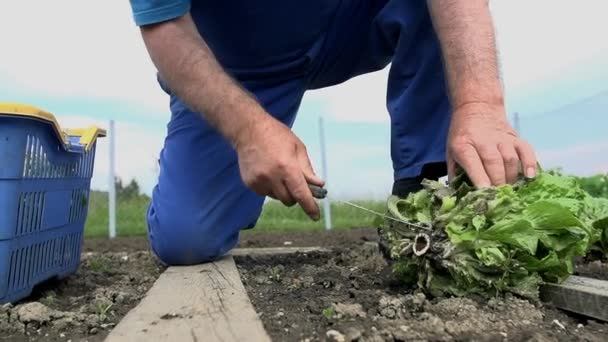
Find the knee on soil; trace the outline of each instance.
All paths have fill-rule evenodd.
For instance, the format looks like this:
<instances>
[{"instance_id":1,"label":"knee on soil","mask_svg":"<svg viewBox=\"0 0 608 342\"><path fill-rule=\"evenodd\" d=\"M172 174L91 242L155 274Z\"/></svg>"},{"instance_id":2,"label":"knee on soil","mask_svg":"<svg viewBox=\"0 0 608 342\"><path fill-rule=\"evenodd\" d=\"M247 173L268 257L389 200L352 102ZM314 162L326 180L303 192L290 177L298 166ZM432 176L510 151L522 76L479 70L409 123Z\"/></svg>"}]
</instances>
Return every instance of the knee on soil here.
<instances>
[{"instance_id":1,"label":"knee on soil","mask_svg":"<svg viewBox=\"0 0 608 342\"><path fill-rule=\"evenodd\" d=\"M223 256L236 246L239 234L237 229L232 229L225 223L216 221L211 218L203 219L198 219L193 215L174 214L169 213L160 219L157 215L148 215L148 225L151 247L158 258L164 263L170 266L198 264L213 261Z\"/></svg>"}]
</instances>

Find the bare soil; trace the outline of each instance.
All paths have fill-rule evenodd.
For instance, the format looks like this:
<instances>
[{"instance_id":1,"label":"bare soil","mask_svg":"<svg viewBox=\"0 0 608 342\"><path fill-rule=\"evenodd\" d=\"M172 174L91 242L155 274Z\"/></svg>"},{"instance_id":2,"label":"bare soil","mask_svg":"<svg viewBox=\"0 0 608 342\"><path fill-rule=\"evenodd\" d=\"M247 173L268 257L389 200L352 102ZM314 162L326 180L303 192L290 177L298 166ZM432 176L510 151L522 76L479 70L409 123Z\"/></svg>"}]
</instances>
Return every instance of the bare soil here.
<instances>
[{"instance_id":1,"label":"bare soil","mask_svg":"<svg viewBox=\"0 0 608 342\"><path fill-rule=\"evenodd\" d=\"M600 260L594 260L584 264L577 264L576 270L575 274L582 276L604 280L608 280L608 263L604 262Z\"/></svg>"},{"instance_id":2,"label":"bare soil","mask_svg":"<svg viewBox=\"0 0 608 342\"><path fill-rule=\"evenodd\" d=\"M581 276L604 280L608 280L608 261L605 255L601 255L597 253L592 252L584 258L580 258L576 260L575 269L575 274Z\"/></svg>"},{"instance_id":3,"label":"bare soil","mask_svg":"<svg viewBox=\"0 0 608 342\"><path fill-rule=\"evenodd\" d=\"M400 341L421 340L438 341L451 340L568 341L572 340L605 341L608 325L569 315L555 309L509 296L488 301L478 298L428 298L394 282L388 266L376 249L377 234L375 228L324 232L270 233L244 232L238 247L320 246L333 248L331 253L312 253L290 256L238 257L237 263L249 294L271 337L277 341ZM150 253L146 237L85 240L81 266L76 274L60 281L51 281L37 288L31 297L19 303L0 307L0 341L103 341L109 332L143 297L164 269ZM576 271L579 275L608 279L608 265L601 259L579 260Z\"/></svg>"},{"instance_id":4,"label":"bare soil","mask_svg":"<svg viewBox=\"0 0 608 342\"><path fill-rule=\"evenodd\" d=\"M85 252L82 256L82 263L77 273L63 280L47 282L36 289L31 297L13 306L8 304L0 308L0 341L87 341L91 342L102 341L123 316L141 300L163 269L146 250L134 250L127 252Z\"/></svg>"},{"instance_id":5,"label":"bare soil","mask_svg":"<svg viewBox=\"0 0 608 342\"><path fill-rule=\"evenodd\" d=\"M81 266L76 274L62 280L53 280L39 286L30 297L14 305L0 306L0 341L87 341L92 342L103 341L110 331L131 309L137 305L164 269L150 252L147 237L124 237L111 240L105 239L88 239L84 242ZM263 234L250 231L244 232L241 238L239 247L316 246L346 246L376 239L376 231L372 229L356 229L349 231L310 232Z\"/></svg>"},{"instance_id":6,"label":"bare soil","mask_svg":"<svg viewBox=\"0 0 608 342\"><path fill-rule=\"evenodd\" d=\"M394 282L389 267L383 259L374 244L365 244L341 249L329 254L312 253L290 256L238 257L237 263L250 297L272 339L278 341L606 341L607 325L583 318L569 315L550 307L508 295L487 300L475 297L463 298L428 298Z\"/></svg>"}]
</instances>

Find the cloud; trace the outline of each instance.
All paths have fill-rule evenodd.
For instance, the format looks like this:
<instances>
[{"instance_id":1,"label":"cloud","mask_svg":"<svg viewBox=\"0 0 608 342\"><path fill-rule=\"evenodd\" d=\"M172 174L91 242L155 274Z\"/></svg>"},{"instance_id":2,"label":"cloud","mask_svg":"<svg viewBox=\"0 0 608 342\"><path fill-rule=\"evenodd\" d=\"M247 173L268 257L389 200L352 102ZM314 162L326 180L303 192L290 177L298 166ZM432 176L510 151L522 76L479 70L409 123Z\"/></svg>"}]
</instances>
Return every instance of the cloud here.
<instances>
[{"instance_id":1,"label":"cloud","mask_svg":"<svg viewBox=\"0 0 608 342\"><path fill-rule=\"evenodd\" d=\"M166 112L167 99L155 82L155 70L132 18L129 1L96 1L63 0L56 1L14 1L0 2L0 12L9 13L0 22L4 49L0 66L0 79L13 89L33 96L37 93L56 97L92 97L135 104L152 115L161 116ZM504 79L509 101L515 111L520 104L511 101L523 101L544 89L555 89L557 83L568 84L558 90L567 96L554 97L551 101L536 100L536 109L556 105L553 100L567 98L570 93L580 95L579 87L591 92L591 87L603 86L608 78L608 66L608 42L603 35L608 29L604 15L608 10L608 2L601 0L588 0L575 6L567 0L539 0L531 2L525 0L495 1L491 2L498 34ZM346 122L389 122L385 104L387 70L361 76L336 87L311 92L306 98L326 102L330 117ZM589 77L596 77L596 82L587 82Z\"/></svg>"},{"instance_id":2,"label":"cloud","mask_svg":"<svg viewBox=\"0 0 608 342\"><path fill-rule=\"evenodd\" d=\"M145 193L151 194L152 187L156 184L157 174L157 161L164 139L164 133L134 124L117 121L115 125L116 138L115 143L116 158L115 163L115 174L125 182L135 179ZM91 183L92 189L107 190L109 182L109 138L99 138L97 146L93 177ZM69 115L61 116L61 127L86 127L92 125L108 129L109 123L95 120L85 117Z\"/></svg>"},{"instance_id":3,"label":"cloud","mask_svg":"<svg viewBox=\"0 0 608 342\"><path fill-rule=\"evenodd\" d=\"M575 7L571 1L558 0L526 1L522 0L512 0L508 1L490 1L494 18L501 55L502 67L506 84L512 91L525 94L525 90L542 85L542 80L564 79L580 71L590 64L599 68L608 65L608 44L603 36L608 30L608 23L605 19L605 14L608 10L608 2L600 0L589 0L580 2Z\"/></svg>"},{"instance_id":4,"label":"cloud","mask_svg":"<svg viewBox=\"0 0 608 342\"><path fill-rule=\"evenodd\" d=\"M307 93L306 98L312 100L324 103L330 118L344 122L361 122L384 123L389 122L389 116L386 106L386 86L388 78L388 67L380 71L359 76L339 85L318 90L311 91Z\"/></svg>"},{"instance_id":5,"label":"cloud","mask_svg":"<svg viewBox=\"0 0 608 342\"><path fill-rule=\"evenodd\" d=\"M608 80L608 42L605 38L608 26L605 15L608 11L608 2L601 0L589 0L573 6L571 1L557 0L539 0L535 1L519 0L500 1L494 0L491 4L500 52L500 62L509 110L523 110L523 116L530 110L544 112L605 89L605 85ZM331 117L346 122L389 122L385 102L386 87L389 68L378 72L362 76L335 87L311 92L310 98L326 103Z\"/></svg>"},{"instance_id":6,"label":"cloud","mask_svg":"<svg viewBox=\"0 0 608 342\"><path fill-rule=\"evenodd\" d=\"M548 168L561 167L565 172L577 175L584 176L592 175L598 173L604 173L608 171L608 164L606 164L606 155L608 155L608 141L598 141L592 143L580 145L575 145L567 148L539 150L537 154L542 166Z\"/></svg>"},{"instance_id":7,"label":"cloud","mask_svg":"<svg viewBox=\"0 0 608 342\"><path fill-rule=\"evenodd\" d=\"M129 1L93 1L63 0L59 1L4 1L0 3L0 13L11 13L0 20L0 29L3 47L0 69L0 81L34 97L37 92L46 96L77 98L82 97L122 101L136 104L151 113L166 113L167 99L155 82L155 69L148 55L137 28L132 22Z\"/></svg>"}]
</instances>

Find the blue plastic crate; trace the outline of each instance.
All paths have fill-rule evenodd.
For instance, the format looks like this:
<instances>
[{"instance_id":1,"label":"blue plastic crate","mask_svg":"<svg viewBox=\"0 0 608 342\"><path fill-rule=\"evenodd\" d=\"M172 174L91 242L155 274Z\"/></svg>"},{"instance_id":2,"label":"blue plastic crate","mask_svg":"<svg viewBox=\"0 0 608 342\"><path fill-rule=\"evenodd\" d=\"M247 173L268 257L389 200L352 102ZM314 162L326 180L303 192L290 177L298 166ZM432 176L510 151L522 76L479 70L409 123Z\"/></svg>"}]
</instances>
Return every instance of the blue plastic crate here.
<instances>
[{"instance_id":1,"label":"blue plastic crate","mask_svg":"<svg viewBox=\"0 0 608 342\"><path fill-rule=\"evenodd\" d=\"M95 156L96 138L105 135L104 131L94 127L63 132L51 114L30 106L0 103L0 303L15 302L29 295L35 285L54 277L62 278L75 272L80 264L80 254Z\"/></svg>"}]
</instances>

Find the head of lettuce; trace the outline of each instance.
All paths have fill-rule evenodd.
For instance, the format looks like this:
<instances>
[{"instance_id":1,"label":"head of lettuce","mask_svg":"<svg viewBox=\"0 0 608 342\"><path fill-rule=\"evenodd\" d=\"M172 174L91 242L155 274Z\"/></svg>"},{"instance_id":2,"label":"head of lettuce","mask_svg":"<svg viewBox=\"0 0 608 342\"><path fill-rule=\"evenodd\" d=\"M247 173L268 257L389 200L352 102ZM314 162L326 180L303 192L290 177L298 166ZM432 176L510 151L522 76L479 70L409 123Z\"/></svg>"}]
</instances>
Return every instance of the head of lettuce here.
<instances>
[{"instance_id":1,"label":"head of lettuce","mask_svg":"<svg viewBox=\"0 0 608 342\"><path fill-rule=\"evenodd\" d=\"M405 198L389 197L388 214L418 226L413 226L388 220L384 221L379 231L381 243L390 259L396 276L405 283L414 284L433 296L477 294L488 297L504 292L511 292L530 299L538 298L539 285L545 282L562 282L573 272L574 257L585 255L594 249L606 252L608 248L608 200L591 196L580 187L576 178L549 172L542 172L533 179L522 178L512 185L481 189L472 187L463 173L447 186L435 181L424 181L424 189Z\"/></svg>"}]
</instances>

